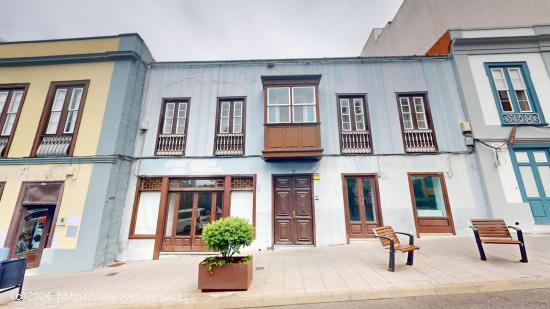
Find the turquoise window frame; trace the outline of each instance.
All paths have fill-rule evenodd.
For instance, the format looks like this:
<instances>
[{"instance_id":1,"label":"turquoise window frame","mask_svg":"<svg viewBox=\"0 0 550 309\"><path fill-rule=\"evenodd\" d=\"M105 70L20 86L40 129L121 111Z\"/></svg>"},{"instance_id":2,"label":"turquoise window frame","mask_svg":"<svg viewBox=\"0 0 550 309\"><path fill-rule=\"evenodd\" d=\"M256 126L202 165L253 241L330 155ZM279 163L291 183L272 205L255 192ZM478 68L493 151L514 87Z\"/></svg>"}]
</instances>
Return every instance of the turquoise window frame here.
<instances>
[{"instance_id":1,"label":"turquoise window frame","mask_svg":"<svg viewBox=\"0 0 550 309\"><path fill-rule=\"evenodd\" d=\"M483 64L485 68L493 94L494 99L500 116L502 126L516 126L520 125L539 126L543 126L547 125L531 78L529 69L525 61L518 62L487 62ZM518 100L511 81L508 71L509 68L517 68L519 69L524 81L528 98L532 108L532 111L528 112L521 112L519 106ZM504 112L503 110L492 74L491 69L502 69L508 86L508 93L515 112ZM514 115L522 116L536 114L538 115L538 121L514 122L508 122L505 120L507 116Z\"/></svg>"},{"instance_id":2,"label":"turquoise window frame","mask_svg":"<svg viewBox=\"0 0 550 309\"><path fill-rule=\"evenodd\" d=\"M550 164L550 162L546 163L538 163L531 161L531 157L529 163L518 163L515 152L524 150L525 151L533 150L538 151L545 151L547 155L547 158L550 158L550 144L525 144L521 145L513 145L509 147L509 153L512 163L517 182L519 186L522 197L523 202L527 203L529 202L527 194L523 182L519 168L519 166L529 166L533 169L534 173L538 174L538 169L533 167L541 165L546 165ZM540 183L540 176L535 178L535 180L537 185L537 189L542 187L542 183Z\"/></svg>"}]
</instances>

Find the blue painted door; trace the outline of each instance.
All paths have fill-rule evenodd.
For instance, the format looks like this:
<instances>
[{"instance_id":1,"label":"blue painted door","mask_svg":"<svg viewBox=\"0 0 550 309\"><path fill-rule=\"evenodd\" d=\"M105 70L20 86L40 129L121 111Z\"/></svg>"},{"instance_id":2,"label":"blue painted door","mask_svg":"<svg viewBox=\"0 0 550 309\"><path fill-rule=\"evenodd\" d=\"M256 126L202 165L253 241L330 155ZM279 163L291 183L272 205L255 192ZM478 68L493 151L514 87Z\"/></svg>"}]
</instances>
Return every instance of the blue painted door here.
<instances>
[{"instance_id":1,"label":"blue painted door","mask_svg":"<svg viewBox=\"0 0 550 309\"><path fill-rule=\"evenodd\" d=\"M550 224L550 153L548 148L544 149L527 149L515 150L516 175L517 175L523 197L529 204L536 224Z\"/></svg>"}]
</instances>

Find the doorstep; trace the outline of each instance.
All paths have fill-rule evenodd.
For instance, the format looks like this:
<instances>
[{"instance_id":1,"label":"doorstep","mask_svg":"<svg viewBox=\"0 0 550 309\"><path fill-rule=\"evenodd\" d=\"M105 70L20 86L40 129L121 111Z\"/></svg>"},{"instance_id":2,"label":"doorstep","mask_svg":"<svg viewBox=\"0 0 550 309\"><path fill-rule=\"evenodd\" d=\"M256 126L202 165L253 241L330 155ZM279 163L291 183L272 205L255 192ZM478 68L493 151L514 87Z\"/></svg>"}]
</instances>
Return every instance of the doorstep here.
<instances>
[{"instance_id":1,"label":"doorstep","mask_svg":"<svg viewBox=\"0 0 550 309\"><path fill-rule=\"evenodd\" d=\"M429 238L437 238L448 237L457 236L451 233L419 233L419 237L418 238L428 239Z\"/></svg>"},{"instance_id":2,"label":"doorstep","mask_svg":"<svg viewBox=\"0 0 550 309\"><path fill-rule=\"evenodd\" d=\"M274 245L273 248L273 250L295 250L308 249L315 248L315 245Z\"/></svg>"}]
</instances>

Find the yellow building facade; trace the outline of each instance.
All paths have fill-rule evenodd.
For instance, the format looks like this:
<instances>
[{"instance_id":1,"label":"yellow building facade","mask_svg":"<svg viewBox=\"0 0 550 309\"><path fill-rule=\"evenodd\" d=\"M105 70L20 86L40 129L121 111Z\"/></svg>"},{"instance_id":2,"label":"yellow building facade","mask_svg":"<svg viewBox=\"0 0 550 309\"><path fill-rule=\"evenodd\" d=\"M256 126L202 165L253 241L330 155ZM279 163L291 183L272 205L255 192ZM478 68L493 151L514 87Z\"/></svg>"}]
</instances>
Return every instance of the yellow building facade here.
<instances>
[{"instance_id":1,"label":"yellow building facade","mask_svg":"<svg viewBox=\"0 0 550 309\"><path fill-rule=\"evenodd\" d=\"M40 267L41 272L86 270L114 261L124 195L116 192L125 192L138 117L134 110L139 110L146 65L152 58L141 38L134 33L109 37L27 42L7 42L0 45L0 258L26 257L29 267Z\"/></svg>"}]
</instances>

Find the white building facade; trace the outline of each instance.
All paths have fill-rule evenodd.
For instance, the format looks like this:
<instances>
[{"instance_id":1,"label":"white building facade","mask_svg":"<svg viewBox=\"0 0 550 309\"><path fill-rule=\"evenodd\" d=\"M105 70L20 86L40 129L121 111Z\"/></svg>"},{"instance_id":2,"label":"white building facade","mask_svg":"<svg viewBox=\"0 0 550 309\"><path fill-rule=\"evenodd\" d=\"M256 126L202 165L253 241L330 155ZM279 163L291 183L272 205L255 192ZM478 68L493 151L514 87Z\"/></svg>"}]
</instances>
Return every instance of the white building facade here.
<instances>
[{"instance_id":1,"label":"white building facade","mask_svg":"<svg viewBox=\"0 0 550 309\"><path fill-rule=\"evenodd\" d=\"M391 58L355 58L154 63L148 72L133 165L119 242L119 260L155 259L165 254L207 250L201 239L202 227L210 221L223 216L238 216L246 218L255 226L255 240L250 249L278 248L282 246L321 246L347 243L354 239L372 237L372 227L386 225L421 235L433 233L449 235L468 232L469 218L488 216L476 158L466 143L458 124L466 120L451 60L446 57L395 57Z\"/></svg>"},{"instance_id":2,"label":"white building facade","mask_svg":"<svg viewBox=\"0 0 550 309\"><path fill-rule=\"evenodd\" d=\"M462 90L464 106L473 129L473 136L476 140L476 154L490 215L506 219L511 224L517 222L527 229L545 229L550 222L550 129L548 125L550 114L550 25L490 29L484 28L449 30L453 44L451 48L458 81Z\"/></svg>"}]
</instances>

